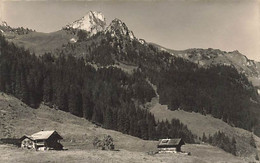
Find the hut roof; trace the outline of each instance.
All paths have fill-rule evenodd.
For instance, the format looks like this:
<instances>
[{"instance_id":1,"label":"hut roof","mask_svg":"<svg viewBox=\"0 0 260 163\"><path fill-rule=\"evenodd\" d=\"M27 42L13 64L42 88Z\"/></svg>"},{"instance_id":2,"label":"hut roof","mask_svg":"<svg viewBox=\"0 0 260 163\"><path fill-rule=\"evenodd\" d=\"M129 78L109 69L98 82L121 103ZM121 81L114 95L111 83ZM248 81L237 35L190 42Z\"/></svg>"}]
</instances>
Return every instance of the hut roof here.
<instances>
[{"instance_id":1,"label":"hut roof","mask_svg":"<svg viewBox=\"0 0 260 163\"><path fill-rule=\"evenodd\" d=\"M26 138L33 140L31 136L27 135L25 135L21 137L20 140L24 140Z\"/></svg>"},{"instance_id":2,"label":"hut roof","mask_svg":"<svg viewBox=\"0 0 260 163\"><path fill-rule=\"evenodd\" d=\"M28 136L26 135L21 138L21 139L28 138L34 140L45 140L49 138L53 135L55 135L57 139L63 139L56 131L52 130L50 131L42 131L35 133L30 136Z\"/></svg>"},{"instance_id":3,"label":"hut roof","mask_svg":"<svg viewBox=\"0 0 260 163\"><path fill-rule=\"evenodd\" d=\"M180 138L178 139L160 139L159 142L158 146L171 146L184 145L185 144L183 140Z\"/></svg>"}]
</instances>

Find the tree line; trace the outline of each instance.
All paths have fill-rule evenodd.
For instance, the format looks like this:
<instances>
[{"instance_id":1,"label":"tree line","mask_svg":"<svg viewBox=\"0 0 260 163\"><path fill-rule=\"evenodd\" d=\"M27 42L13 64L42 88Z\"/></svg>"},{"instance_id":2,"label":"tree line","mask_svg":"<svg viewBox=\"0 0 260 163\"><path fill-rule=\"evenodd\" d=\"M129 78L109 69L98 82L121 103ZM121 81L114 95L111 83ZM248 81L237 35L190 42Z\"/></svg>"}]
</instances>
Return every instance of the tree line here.
<instances>
[{"instance_id":1,"label":"tree line","mask_svg":"<svg viewBox=\"0 0 260 163\"><path fill-rule=\"evenodd\" d=\"M236 148L236 141L234 137L233 136L231 140L227 135L226 137L225 133L219 131L217 132L213 135L211 136L210 134L207 138L204 132L203 134L202 141L205 142L206 142L214 146L216 146L224 150L225 151L230 153L236 156L237 149Z\"/></svg>"}]
</instances>

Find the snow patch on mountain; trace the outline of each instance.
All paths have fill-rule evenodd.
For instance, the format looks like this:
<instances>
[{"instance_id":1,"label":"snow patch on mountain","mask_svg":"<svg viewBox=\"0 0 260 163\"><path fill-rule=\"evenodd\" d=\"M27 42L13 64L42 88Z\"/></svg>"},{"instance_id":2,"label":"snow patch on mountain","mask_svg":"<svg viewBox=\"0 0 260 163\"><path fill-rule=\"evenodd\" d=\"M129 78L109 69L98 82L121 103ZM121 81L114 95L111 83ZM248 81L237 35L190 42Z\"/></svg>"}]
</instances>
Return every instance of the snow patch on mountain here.
<instances>
[{"instance_id":1,"label":"snow patch on mountain","mask_svg":"<svg viewBox=\"0 0 260 163\"><path fill-rule=\"evenodd\" d=\"M71 38L70 41L72 43L76 43L78 41L74 38Z\"/></svg>"},{"instance_id":2,"label":"snow patch on mountain","mask_svg":"<svg viewBox=\"0 0 260 163\"><path fill-rule=\"evenodd\" d=\"M5 21L1 21L0 26L8 27L6 26L8 26L6 22Z\"/></svg>"},{"instance_id":3,"label":"snow patch on mountain","mask_svg":"<svg viewBox=\"0 0 260 163\"><path fill-rule=\"evenodd\" d=\"M91 36L101 31L104 31L106 24L106 20L104 16L101 12L90 11L84 16L80 19L73 22L74 23L69 24L64 28L69 29L71 29L69 28L84 30L88 32L90 32L90 36Z\"/></svg>"},{"instance_id":4,"label":"snow patch on mountain","mask_svg":"<svg viewBox=\"0 0 260 163\"><path fill-rule=\"evenodd\" d=\"M167 52L167 49L166 49L162 47L160 47L160 50L163 51Z\"/></svg>"},{"instance_id":5,"label":"snow patch on mountain","mask_svg":"<svg viewBox=\"0 0 260 163\"><path fill-rule=\"evenodd\" d=\"M144 45L145 43L146 45L146 41L143 39L138 39L139 42Z\"/></svg>"}]
</instances>

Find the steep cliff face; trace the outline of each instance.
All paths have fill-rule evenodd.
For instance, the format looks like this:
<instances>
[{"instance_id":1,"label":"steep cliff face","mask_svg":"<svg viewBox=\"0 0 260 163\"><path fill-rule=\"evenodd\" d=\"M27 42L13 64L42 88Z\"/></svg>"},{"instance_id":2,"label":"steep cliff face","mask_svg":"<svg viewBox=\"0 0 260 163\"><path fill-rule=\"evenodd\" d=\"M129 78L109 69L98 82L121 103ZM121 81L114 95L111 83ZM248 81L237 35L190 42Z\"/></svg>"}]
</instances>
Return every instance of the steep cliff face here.
<instances>
[{"instance_id":1,"label":"steep cliff face","mask_svg":"<svg viewBox=\"0 0 260 163\"><path fill-rule=\"evenodd\" d=\"M123 36L126 37L130 38L130 40L132 40L136 39L136 38L133 33L133 32L129 30L125 23L118 19L114 19L106 29L105 33L110 33L111 35L111 37L116 37L118 38Z\"/></svg>"}]
</instances>

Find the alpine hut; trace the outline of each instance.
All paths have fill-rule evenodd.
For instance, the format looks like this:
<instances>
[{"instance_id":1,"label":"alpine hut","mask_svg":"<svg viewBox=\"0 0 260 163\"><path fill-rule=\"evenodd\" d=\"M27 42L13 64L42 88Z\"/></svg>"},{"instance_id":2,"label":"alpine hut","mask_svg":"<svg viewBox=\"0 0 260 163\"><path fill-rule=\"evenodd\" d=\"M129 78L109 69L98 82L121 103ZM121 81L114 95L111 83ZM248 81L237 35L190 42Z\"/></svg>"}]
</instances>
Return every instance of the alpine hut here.
<instances>
[{"instance_id":1,"label":"alpine hut","mask_svg":"<svg viewBox=\"0 0 260 163\"><path fill-rule=\"evenodd\" d=\"M159 151L159 153L165 153L163 152L169 153L167 152L172 153L181 152L181 146L185 144L186 143L182 140L184 139L178 138L180 139L159 139L159 143L158 143L157 147Z\"/></svg>"},{"instance_id":2,"label":"alpine hut","mask_svg":"<svg viewBox=\"0 0 260 163\"><path fill-rule=\"evenodd\" d=\"M51 150L49 149L58 150L62 150L63 148L64 147L60 144L60 140L64 139L55 131L53 130L51 131L42 131L32 134L31 136L25 135L20 139L21 141L21 148L33 149L40 150Z\"/></svg>"}]
</instances>

